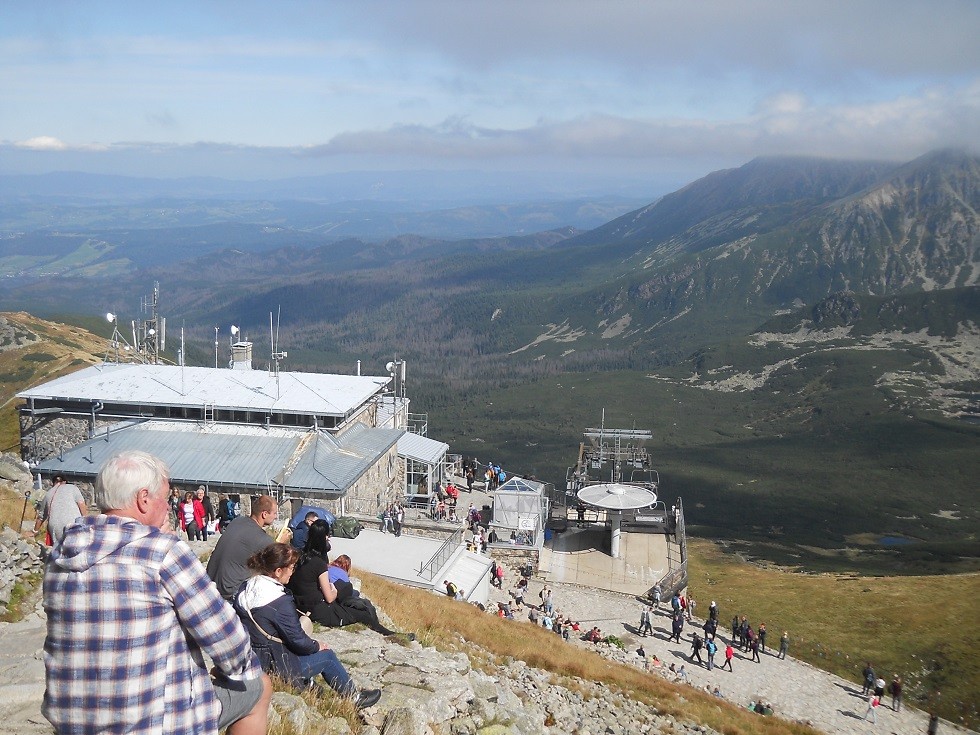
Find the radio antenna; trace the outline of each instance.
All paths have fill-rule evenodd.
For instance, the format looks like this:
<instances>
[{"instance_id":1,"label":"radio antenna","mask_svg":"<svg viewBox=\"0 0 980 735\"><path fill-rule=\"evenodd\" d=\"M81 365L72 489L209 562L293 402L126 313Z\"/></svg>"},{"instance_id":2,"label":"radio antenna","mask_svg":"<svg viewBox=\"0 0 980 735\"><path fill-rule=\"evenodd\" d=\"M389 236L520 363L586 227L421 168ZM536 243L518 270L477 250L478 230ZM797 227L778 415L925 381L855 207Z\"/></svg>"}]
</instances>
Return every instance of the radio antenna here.
<instances>
[{"instance_id":1,"label":"radio antenna","mask_svg":"<svg viewBox=\"0 0 980 735\"><path fill-rule=\"evenodd\" d=\"M280 384L279 380L280 366L280 361L287 357L287 351L278 351L279 343L279 329L281 321L281 304L277 308L275 328L273 332L273 315L270 311L270 337L272 350L270 368L274 370L274 374L276 379L277 393L277 400L280 396Z\"/></svg>"}]
</instances>

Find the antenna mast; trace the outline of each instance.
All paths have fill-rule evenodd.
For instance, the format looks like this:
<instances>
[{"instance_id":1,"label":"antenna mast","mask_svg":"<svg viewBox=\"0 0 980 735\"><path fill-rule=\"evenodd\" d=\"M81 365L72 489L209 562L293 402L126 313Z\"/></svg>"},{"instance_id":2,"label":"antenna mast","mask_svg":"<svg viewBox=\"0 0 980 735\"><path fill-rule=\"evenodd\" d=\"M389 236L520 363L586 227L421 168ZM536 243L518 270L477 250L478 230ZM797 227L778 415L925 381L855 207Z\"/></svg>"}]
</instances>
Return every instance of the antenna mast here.
<instances>
[{"instance_id":1,"label":"antenna mast","mask_svg":"<svg viewBox=\"0 0 980 735\"><path fill-rule=\"evenodd\" d=\"M277 308L275 328L273 332L273 315L270 311L270 328L271 356L270 369L274 371L277 388L277 398L279 398L279 389L280 385L279 381L280 365L280 361L286 358L288 354L286 351L276 351L279 344L279 329L281 321L281 304Z\"/></svg>"},{"instance_id":2,"label":"antenna mast","mask_svg":"<svg viewBox=\"0 0 980 735\"><path fill-rule=\"evenodd\" d=\"M159 362L159 353L165 350L165 343L166 319L158 316L157 310L159 298L159 282L154 282L152 295L141 297L141 312L149 315L134 323L133 328L136 345L137 357L141 362L155 364Z\"/></svg>"}]
</instances>

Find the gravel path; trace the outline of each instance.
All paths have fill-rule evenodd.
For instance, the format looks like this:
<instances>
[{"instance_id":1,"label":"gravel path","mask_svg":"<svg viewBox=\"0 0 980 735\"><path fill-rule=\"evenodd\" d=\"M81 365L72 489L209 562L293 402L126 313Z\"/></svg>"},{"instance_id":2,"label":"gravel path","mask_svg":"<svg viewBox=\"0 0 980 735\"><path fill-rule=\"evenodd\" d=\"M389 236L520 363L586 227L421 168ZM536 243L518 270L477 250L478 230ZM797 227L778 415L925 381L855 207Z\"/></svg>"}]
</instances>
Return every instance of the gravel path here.
<instances>
[{"instance_id":1,"label":"gravel path","mask_svg":"<svg viewBox=\"0 0 980 735\"><path fill-rule=\"evenodd\" d=\"M713 671L690 661L692 631L702 633L703 619L687 624L679 645L669 640L671 619L666 605L652 618L653 636L641 637L637 632L642 605L637 599L626 595L563 584L551 584L556 611L581 623L584 632L597 625L604 634L616 635L626 643L627 656L612 656L642 665L636 650L642 644L649 660L655 655L662 661L665 670L673 662L677 668L684 664L691 686L717 688L728 701L745 705L760 698L771 703L776 714L787 719L806 722L831 735L866 735L870 734L923 735L927 732L927 714L905 707L899 713L890 709L891 698L887 694L877 712L878 725L864 719L867 709L866 698L861 696L861 686L789 657L784 660L777 659L779 632L770 631L769 642L776 642L777 650L760 654L761 663L751 662L751 654L743 654L736 649L732 672L721 671L717 663L724 663L724 648L728 641L724 619L719 629L721 643ZM492 590L493 603L507 599L507 582L513 583L517 577L510 573L505 580L505 590ZM526 600L536 603L543 584L532 578ZM942 720L938 733L972 733ZM593 648L590 643L573 639L570 644ZM526 609L519 619L527 621Z\"/></svg>"}]
</instances>

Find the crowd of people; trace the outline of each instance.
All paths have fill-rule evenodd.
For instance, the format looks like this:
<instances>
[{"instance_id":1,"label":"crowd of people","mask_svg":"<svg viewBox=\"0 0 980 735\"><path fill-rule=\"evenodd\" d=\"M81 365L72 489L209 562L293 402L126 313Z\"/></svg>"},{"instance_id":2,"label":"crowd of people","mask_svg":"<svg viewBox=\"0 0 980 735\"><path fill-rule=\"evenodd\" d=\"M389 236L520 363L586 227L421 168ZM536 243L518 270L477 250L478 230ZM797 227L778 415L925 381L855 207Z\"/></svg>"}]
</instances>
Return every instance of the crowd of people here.
<instances>
[{"instance_id":1,"label":"crowd of people","mask_svg":"<svg viewBox=\"0 0 980 735\"><path fill-rule=\"evenodd\" d=\"M278 517L278 505L270 495L255 498L248 516L232 516L220 495L218 517L222 532L205 568L174 530L179 529L192 539L208 532L209 504L205 487L183 495L170 485L169 469L160 459L140 451L126 451L111 458L99 469L93 494L99 515L89 515L66 484L49 496L42 518L57 537L49 554L44 583L47 632L45 643L45 691L41 711L58 732L87 733L114 732L192 734L225 730L230 735L266 733L272 689L269 673L302 688L330 689L362 709L380 701L381 689L359 689L333 651L310 635L313 619L326 627L361 623L386 636L396 635L381 623L374 605L353 588L349 575L351 559L343 555L329 562L329 525L319 518L309 523L302 552L288 543L277 542L265 531ZM60 503L73 503L75 516L63 522L70 513Z\"/></svg>"},{"instance_id":2,"label":"crowd of people","mask_svg":"<svg viewBox=\"0 0 980 735\"><path fill-rule=\"evenodd\" d=\"M171 486L169 498L171 528L183 531L189 541L206 541L210 535L218 533L240 514L240 505L237 501L225 494L219 494L216 507L204 485L199 485L196 491L185 491L182 496L179 488Z\"/></svg>"}]
</instances>

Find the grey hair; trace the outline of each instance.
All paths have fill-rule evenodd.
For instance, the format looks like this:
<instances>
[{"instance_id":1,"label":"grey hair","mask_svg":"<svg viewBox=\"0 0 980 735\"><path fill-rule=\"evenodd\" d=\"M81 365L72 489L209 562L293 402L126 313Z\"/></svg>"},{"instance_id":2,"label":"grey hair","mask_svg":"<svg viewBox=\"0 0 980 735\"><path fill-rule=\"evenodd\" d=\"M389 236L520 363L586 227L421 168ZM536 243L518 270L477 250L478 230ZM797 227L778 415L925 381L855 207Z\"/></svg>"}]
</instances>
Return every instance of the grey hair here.
<instances>
[{"instance_id":1,"label":"grey hair","mask_svg":"<svg viewBox=\"0 0 980 735\"><path fill-rule=\"evenodd\" d=\"M161 484L169 486L169 469L163 461L152 455L142 451L132 450L115 455L104 464L97 475L95 483L94 500L101 512L129 508L135 500L137 493L142 489L148 489L153 496L160 492ZM165 487L164 492L169 492L169 487Z\"/></svg>"}]
</instances>

